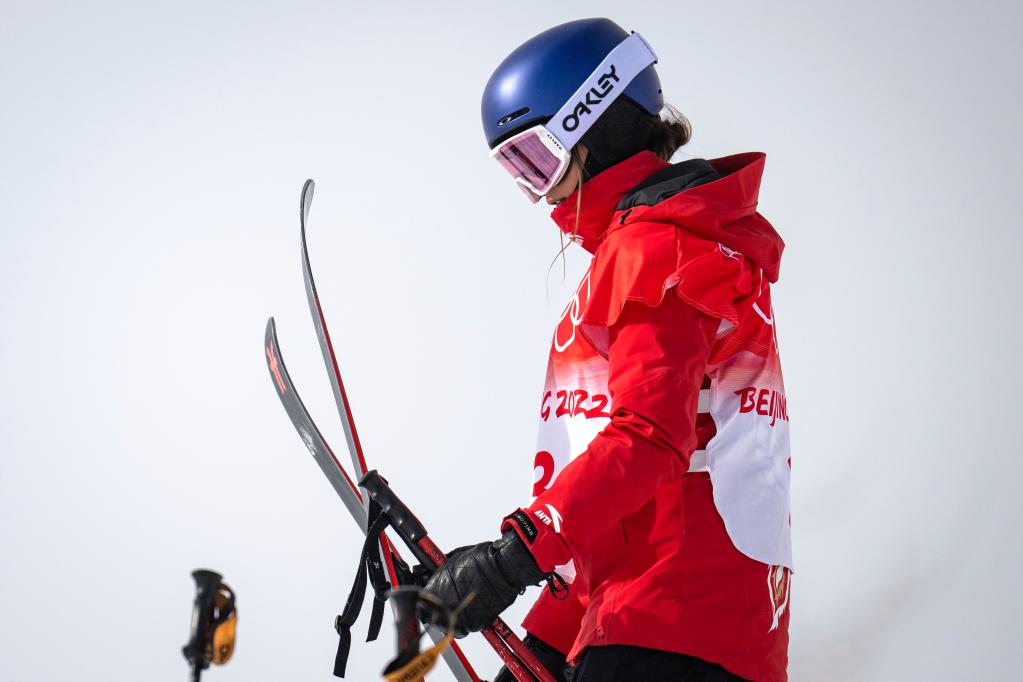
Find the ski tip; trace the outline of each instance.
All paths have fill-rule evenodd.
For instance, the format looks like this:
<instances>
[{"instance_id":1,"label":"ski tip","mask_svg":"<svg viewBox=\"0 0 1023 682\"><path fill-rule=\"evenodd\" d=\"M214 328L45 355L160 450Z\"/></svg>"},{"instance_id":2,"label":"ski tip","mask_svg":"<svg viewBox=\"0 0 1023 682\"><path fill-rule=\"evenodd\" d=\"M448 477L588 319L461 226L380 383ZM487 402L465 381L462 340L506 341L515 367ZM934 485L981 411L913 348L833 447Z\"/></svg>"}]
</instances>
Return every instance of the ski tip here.
<instances>
[{"instance_id":1,"label":"ski tip","mask_svg":"<svg viewBox=\"0 0 1023 682\"><path fill-rule=\"evenodd\" d=\"M265 328L265 339L269 339L275 335L275 320L273 316L268 318Z\"/></svg>"},{"instance_id":2,"label":"ski tip","mask_svg":"<svg viewBox=\"0 0 1023 682\"><path fill-rule=\"evenodd\" d=\"M315 182L311 179L307 179L302 188L300 204L300 217L303 227L309 212L314 194Z\"/></svg>"}]
</instances>

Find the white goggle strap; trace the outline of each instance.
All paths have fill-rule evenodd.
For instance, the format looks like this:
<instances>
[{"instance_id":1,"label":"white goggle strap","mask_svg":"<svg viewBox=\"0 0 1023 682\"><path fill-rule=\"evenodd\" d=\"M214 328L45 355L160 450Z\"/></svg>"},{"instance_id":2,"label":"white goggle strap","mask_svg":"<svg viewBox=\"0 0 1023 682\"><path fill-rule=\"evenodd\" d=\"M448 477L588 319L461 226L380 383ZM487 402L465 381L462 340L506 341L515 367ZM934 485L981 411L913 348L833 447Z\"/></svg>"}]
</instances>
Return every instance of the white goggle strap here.
<instances>
[{"instance_id":1,"label":"white goggle strap","mask_svg":"<svg viewBox=\"0 0 1023 682\"><path fill-rule=\"evenodd\" d=\"M566 150L571 149L636 76L649 66L657 62L657 56L647 42L637 33L633 33L614 48L547 124L546 128L563 144Z\"/></svg>"}]
</instances>

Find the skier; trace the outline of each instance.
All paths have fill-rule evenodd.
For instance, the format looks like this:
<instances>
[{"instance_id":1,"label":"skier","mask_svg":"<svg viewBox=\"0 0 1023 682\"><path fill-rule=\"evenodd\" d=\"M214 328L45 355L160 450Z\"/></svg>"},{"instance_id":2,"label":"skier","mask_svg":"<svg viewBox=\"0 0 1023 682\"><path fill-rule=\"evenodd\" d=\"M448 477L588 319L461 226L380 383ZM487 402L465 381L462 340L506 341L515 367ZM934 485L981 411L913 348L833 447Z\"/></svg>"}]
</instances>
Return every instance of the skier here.
<instances>
[{"instance_id":1,"label":"skier","mask_svg":"<svg viewBox=\"0 0 1023 682\"><path fill-rule=\"evenodd\" d=\"M668 164L668 160L691 136L688 120L664 105L650 45L607 19L585 19L556 26L523 43L498 66L482 93L483 125L491 152L533 203L545 198L560 229L593 255L591 264L555 329L542 399L531 503L503 519L500 539L455 551L424 589L451 607L476 594L460 614L456 635L484 628L529 585L549 582L523 623L527 644L560 681L571 661L575 682L786 680L791 567L788 416L771 303L771 286L778 278L783 241L756 209L765 154L754 152ZM513 679L504 669L497 680Z\"/></svg>"}]
</instances>

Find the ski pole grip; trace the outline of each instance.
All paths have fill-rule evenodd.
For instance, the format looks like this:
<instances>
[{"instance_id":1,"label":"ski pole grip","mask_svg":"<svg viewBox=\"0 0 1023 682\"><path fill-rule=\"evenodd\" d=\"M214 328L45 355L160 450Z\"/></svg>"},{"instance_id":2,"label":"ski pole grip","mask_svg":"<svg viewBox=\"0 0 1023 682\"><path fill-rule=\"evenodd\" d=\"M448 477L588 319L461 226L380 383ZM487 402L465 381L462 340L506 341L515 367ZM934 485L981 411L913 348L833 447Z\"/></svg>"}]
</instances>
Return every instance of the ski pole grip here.
<instances>
[{"instance_id":1,"label":"ski pole grip","mask_svg":"<svg viewBox=\"0 0 1023 682\"><path fill-rule=\"evenodd\" d=\"M189 640L182 649L183 655L192 666L194 679L198 679L199 671L208 667L209 661L206 656L209 644L212 640L214 625L213 621L217 588L223 578L219 573L205 569L197 569L191 573L196 586L196 594L194 599L191 629Z\"/></svg>"},{"instance_id":2,"label":"ski pole grip","mask_svg":"<svg viewBox=\"0 0 1023 682\"><path fill-rule=\"evenodd\" d=\"M389 597L392 602L397 630L397 659L405 659L401 662L407 662L420 653L420 641L421 633L417 607L419 596L419 588L406 586L391 591Z\"/></svg>"},{"instance_id":3,"label":"ski pole grip","mask_svg":"<svg viewBox=\"0 0 1023 682\"><path fill-rule=\"evenodd\" d=\"M384 514L390 518L392 526L410 546L417 546L420 540L427 536L427 531L421 522L397 496L391 489L385 479L374 469L365 474L359 482L359 486L365 489L369 494L372 500L380 506Z\"/></svg>"}]
</instances>

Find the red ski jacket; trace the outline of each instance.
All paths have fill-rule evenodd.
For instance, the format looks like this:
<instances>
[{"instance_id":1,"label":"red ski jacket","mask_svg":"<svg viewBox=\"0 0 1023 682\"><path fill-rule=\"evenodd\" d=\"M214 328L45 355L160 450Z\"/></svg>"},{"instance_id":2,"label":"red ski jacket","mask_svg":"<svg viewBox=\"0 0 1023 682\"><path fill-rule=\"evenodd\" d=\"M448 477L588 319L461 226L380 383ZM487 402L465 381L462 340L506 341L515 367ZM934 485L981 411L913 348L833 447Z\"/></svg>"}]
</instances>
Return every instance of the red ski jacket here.
<instances>
[{"instance_id":1,"label":"red ski jacket","mask_svg":"<svg viewBox=\"0 0 1023 682\"><path fill-rule=\"evenodd\" d=\"M595 256L555 332L540 413L541 424L531 505L509 516L501 528L515 527L543 570L556 570L571 581L570 598L559 603L546 591L525 619L525 629L575 658L588 646L628 644L688 654L717 663L745 678L773 682L786 680L790 571L788 414L777 351L769 284L777 280L783 241L755 208L765 156L755 152L707 161L695 159L671 166L645 151L585 182L578 216L574 194L553 211L553 219Z\"/></svg>"}]
</instances>

